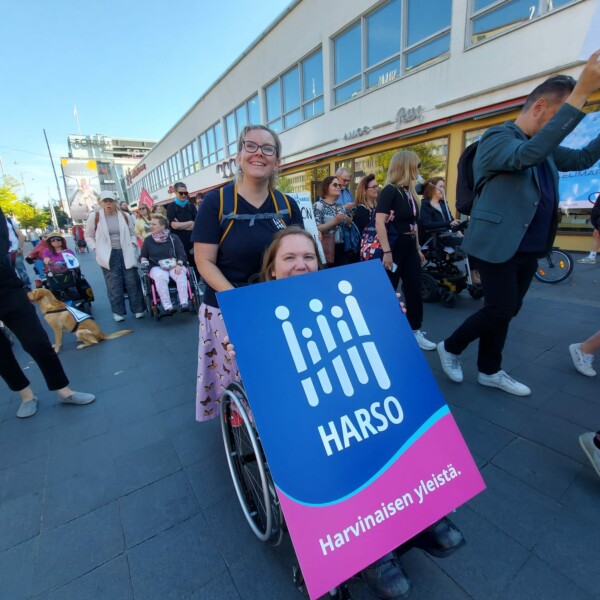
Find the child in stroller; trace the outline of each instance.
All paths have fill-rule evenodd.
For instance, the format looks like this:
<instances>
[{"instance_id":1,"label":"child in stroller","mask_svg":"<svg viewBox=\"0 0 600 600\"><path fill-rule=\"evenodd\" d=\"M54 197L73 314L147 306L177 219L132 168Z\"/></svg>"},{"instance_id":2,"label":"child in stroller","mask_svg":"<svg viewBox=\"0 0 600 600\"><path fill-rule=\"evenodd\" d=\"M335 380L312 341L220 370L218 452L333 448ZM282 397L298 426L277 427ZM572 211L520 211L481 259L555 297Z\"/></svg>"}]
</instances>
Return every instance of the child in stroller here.
<instances>
[{"instance_id":1,"label":"child in stroller","mask_svg":"<svg viewBox=\"0 0 600 600\"><path fill-rule=\"evenodd\" d=\"M56 298L68 305L85 312L91 315L91 302L95 299L90 285L81 273L78 262L72 250L68 249L66 241L60 232L54 231L49 234L46 241L47 247L40 253L44 264L44 271L46 278L41 284L52 291Z\"/></svg>"}]
</instances>

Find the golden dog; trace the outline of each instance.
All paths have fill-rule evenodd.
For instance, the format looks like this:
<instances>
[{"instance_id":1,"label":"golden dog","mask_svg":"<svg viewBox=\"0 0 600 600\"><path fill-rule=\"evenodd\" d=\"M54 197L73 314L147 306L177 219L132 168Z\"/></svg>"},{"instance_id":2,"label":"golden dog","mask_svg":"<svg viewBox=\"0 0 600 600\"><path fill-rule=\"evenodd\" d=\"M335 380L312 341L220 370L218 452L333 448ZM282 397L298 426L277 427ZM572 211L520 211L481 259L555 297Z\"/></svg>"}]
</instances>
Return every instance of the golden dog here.
<instances>
[{"instance_id":1,"label":"golden dog","mask_svg":"<svg viewBox=\"0 0 600 600\"><path fill-rule=\"evenodd\" d=\"M29 299L39 305L46 321L55 333L54 349L58 353L61 347L63 334L64 331L73 332L80 343L76 349L81 349L99 343L100 341L112 339L132 333L134 330L121 330L109 335L104 334L99 327L91 317L79 323L67 309L66 305L55 298L51 291L43 288L39 288L28 293Z\"/></svg>"}]
</instances>

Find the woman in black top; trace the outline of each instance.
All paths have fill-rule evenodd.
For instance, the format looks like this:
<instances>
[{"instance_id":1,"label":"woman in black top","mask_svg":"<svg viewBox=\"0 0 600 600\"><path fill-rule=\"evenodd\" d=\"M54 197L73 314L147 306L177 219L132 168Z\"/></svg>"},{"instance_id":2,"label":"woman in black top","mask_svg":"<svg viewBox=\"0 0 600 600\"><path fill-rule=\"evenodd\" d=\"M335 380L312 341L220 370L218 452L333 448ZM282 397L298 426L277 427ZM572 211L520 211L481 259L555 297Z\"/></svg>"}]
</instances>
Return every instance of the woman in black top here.
<instances>
[{"instance_id":1,"label":"woman in black top","mask_svg":"<svg viewBox=\"0 0 600 600\"><path fill-rule=\"evenodd\" d=\"M461 221L454 219L444 198L443 191L430 180L425 186L423 193L423 200L421 206L419 221L420 225L426 230L446 228L451 228L459 225Z\"/></svg>"},{"instance_id":2,"label":"woman in black top","mask_svg":"<svg viewBox=\"0 0 600 600\"><path fill-rule=\"evenodd\" d=\"M193 246L191 239L192 233L197 212L196 208L189 201L189 196L187 188L185 184L181 182L174 183L175 198L167 207L167 217L171 231L181 240L190 264L195 267L194 259L191 253Z\"/></svg>"},{"instance_id":3,"label":"woman in black top","mask_svg":"<svg viewBox=\"0 0 600 600\"><path fill-rule=\"evenodd\" d=\"M420 347L426 350L434 350L437 345L426 339L421 329L423 314L423 304L421 294L421 266L426 261L419 246L418 231L419 208L417 204L415 187L419 174L420 160L413 151L399 151L391 158L386 180L386 184L380 194L376 208L376 225L377 235L383 250L383 265L387 270L392 286L396 289L401 278L408 320Z\"/></svg>"},{"instance_id":4,"label":"woman in black top","mask_svg":"<svg viewBox=\"0 0 600 600\"><path fill-rule=\"evenodd\" d=\"M376 206L380 187L375 178L375 174L369 174L362 178L358 185L355 200L355 210L353 220L359 231L362 237L364 228L367 226L371 218L371 215Z\"/></svg>"}]
</instances>

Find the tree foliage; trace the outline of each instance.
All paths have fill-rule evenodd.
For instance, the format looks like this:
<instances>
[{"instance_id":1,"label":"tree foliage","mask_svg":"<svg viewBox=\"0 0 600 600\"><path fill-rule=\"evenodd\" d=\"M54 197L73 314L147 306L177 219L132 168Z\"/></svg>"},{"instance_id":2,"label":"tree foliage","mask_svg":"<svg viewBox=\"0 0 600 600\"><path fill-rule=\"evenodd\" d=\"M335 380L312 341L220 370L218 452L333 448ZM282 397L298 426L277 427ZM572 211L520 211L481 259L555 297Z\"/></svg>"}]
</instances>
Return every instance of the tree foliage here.
<instances>
[{"instance_id":1,"label":"tree foliage","mask_svg":"<svg viewBox=\"0 0 600 600\"><path fill-rule=\"evenodd\" d=\"M16 220L23 229L31 226L35 228L44 228L50 221L49 214L38 208L29 197L18 198L16 191L19 186L17 181L9 177L5 177L4 181L0 187L0 206L6 216L14 216Z\"/></svg>"}]
</instances>

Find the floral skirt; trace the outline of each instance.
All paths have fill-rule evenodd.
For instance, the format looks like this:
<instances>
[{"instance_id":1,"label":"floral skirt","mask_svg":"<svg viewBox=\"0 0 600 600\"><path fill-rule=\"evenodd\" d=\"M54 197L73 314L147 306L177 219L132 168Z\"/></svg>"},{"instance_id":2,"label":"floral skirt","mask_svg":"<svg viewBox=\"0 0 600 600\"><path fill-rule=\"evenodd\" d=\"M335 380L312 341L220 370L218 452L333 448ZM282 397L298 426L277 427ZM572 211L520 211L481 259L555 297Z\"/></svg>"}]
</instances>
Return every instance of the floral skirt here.
<instances>
[{"instance_id":1,"label":"floral skirt","mask_svg":"<svg viewBox=\"0 0 600 600\"><path fill-rule=\"evenodd\" d=\"M241 380L236 359L229 356L223 339L228 336L220 309L202 304L199 311L199 338L196 404L196 420L201 422L215 418L219 415L220 397L231 382Z\"/></svg>"}]
</instances>

